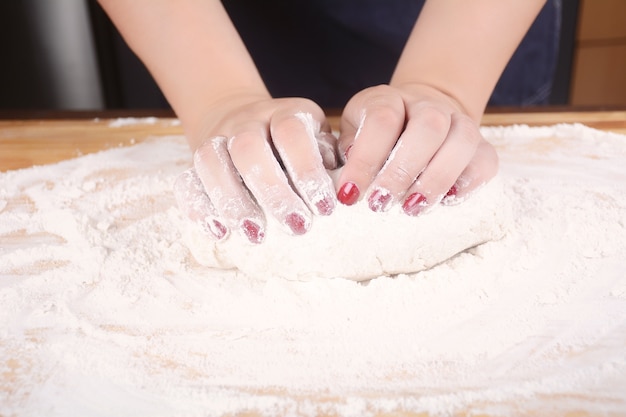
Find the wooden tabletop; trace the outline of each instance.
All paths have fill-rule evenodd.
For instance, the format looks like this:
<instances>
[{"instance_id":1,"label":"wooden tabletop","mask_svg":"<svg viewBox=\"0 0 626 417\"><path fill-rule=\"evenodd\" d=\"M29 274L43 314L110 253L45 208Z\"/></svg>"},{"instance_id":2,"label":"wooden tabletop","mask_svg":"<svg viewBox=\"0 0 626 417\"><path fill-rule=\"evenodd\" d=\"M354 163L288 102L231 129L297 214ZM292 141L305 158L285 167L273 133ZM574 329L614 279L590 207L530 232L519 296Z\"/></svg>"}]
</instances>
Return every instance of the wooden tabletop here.
<instances>
[{"instance_id":1,"label":"wooden tabletop","mask_svg":"<svg viewBox=\"0 0 626 417\"><path fill-rule=\"evenodd\" d=\"M4 171L51 163L118 146L127 146L153 136L182 135L183 131L178 120L171 116L161 117L146 117L150 113L145 113L139 118L119 118L120 114L113 116L105 113L106 118L96 117L85 118L85 113L66 113L63 118L46 118L45 113L39 118L0 120L0 171ZM482 121L483 126L524 124L534 126L564 123L581 123L594 128L626 134L626 110L614 111L523 111L486 113ZM338 116L331 116L330 121L334 128L338 128Z\"/></svg>"},{"instance_id":2,"label":"wooden tabletop","mask_svg":"<svg viewBox=\"0 0 626 417\"><path fill-rule=\"evenodd\" d=\"M76 115L68 114L63 118L51 119L44 116L39 118L0 120L0 171L4 171L57 162L69 158L114 147L130 145L155 136L180 135L184 132L177 119L167 115L153 118L146 114L139 118L130 119L117 117L122 115L84 118L84 114ZM481 125L488 126L523 124L534 126L564 123L581 123L594 128L626 134L626 111L569 111L543 112L502 112L485 114ZM299 396L294 397L296 401L303 402L333 403L336 398ZM378 413L378 417L423 417L425 414L417 414L406 411ZM593 416L602 414L577 412L568 414L570 416ZM244 414L253 417L259 416L253 410ZM336 129L338 120L336 116L330 120ZM10 372L4 376L11 381L12 376ZM11 240L22 236L10 236Z\"/></svg>"}]
</instances>

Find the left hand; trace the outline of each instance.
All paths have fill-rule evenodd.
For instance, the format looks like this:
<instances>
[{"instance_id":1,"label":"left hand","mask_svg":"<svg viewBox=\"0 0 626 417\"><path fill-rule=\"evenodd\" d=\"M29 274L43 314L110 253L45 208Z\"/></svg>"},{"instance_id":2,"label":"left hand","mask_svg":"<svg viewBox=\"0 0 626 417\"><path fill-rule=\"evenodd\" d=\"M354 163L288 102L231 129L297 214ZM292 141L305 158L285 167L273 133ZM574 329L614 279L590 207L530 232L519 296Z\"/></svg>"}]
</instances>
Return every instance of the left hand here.
<instances>
[{"instance_id":1,"label":"left hand","mask_svg":"<svg viewBox=\"0 0 626 417\"><path fill-rule=\"evenodd\" d=\"M370 208L374 211L387 211L394 203L400 203L407 214L416 216L441 201L450 202L464 198L472 191L492 178L498 171L498 159L495 149L480 135L479 122L470 118L459 103L447 94L429 86L420 84L410 84L398 86L382 85L365 89L354 96L345 107L341 120L341 132L338 144L339 152L345 163L337 184L338 200L344 204L352 205L365 194Z\"/></svg>"},{"instance_id":2,"label":"left hand","mask_svg":"<svg viewBox=\"0 0 626 417\"><path fill-rule=\"evenodd\" d=\"M198 144L194 152L193 167L182 174L175 183L174 190L180 210L217 240L226 239L231 231L240 231L251 243L258 244L264 241L267 223L265 215L271 216L294 235L304 234L311 228L313 215L329 216L335 208L333 183L326 170L336 168L336 142L322 109L310 100L295 98L274 99L270 97L250 94L225 98L211 108L207 108L204 122L197 135L191 135L191 143Z\"/></svg>"}]
</instances>

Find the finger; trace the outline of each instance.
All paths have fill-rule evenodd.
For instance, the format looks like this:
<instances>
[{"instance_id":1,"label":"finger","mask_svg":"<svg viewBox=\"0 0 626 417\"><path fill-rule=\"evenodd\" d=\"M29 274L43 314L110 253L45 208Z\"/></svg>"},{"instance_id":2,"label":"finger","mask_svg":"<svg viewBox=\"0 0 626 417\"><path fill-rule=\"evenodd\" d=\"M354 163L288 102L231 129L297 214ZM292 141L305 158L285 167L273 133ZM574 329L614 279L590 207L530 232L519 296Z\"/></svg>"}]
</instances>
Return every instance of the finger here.
<instances>
[{"instance_id":1,"label":"finger","mask_svg":"<svg viewBox=\"0 0 626 417\"><path fill-rule=\"evenodd\" d=\"M455 112L451 118L451 126L445 141L408 191L403 204L403 210L408 214L414 216L418 215L444 198L475 155L478 145L482 139L477 127L469 117Z\"/></svg>"},{"instance_id":2,"label":"finger","mask_svg":"<svg viewBox=\"0 0 626 417\"><path fill-rule=\"evenodd\" d=\"M329 131L322 130L314 136L317 142L319 152L322 158L323 164L325 168L329 170L333 170L337 168L338 164L337 157L337 138Z\"/></svg>"},{"instance_id":3,"label":"finger","mask_svg":"<svg viewBox=\"0 0 626 417\"><path fill-rule=\"evenodd\" d=\"M200 226L205 233L220 240L226 237L229 231L227 227L218 219L216 210L205 191L203 185L194 168L189 168L177 177L174 184L173 191L179 208L184 215L192 221Z\"/></svg>"},{"instance_id":4,"label":"finger","mask_svg":"<svg viewBox=\"0 0 626 417\"><path fill-rule=\"evenodd\" d=\"M337 193L338 200L344 204L351 205L357 202L363 190L367 189L383 165L394 146L404 126L405 118L404 103L400 97L381 94L372 94L363 99L362 105L357 101L352 108L361 108L358 116L353 113L357 110L351 110L345 115L347 128L343 130L339 140L340 155L343 154L346 161L337 183L338 188Z\"/></svg>"},{"instance_id":5,"label":"finger","mask_svg":"<svg viewBox=\"0 0 626 417\"><path fill-rule=\"evenodd\" d=\"M311 227L311 213L305 204L288 183L287 178L275 156L272 148L268 140L268 133L266 128L252 124L241 130L228 140L228 150L233 163L246 185L261 207L294 234L299 235L306 233Z\"/></svg>"},{"instance_id":6,"label":"finger","mask_svg":"<svg viewBox=\"0 0 626 417\"><path fill-rule=\"evenodd\" d=\"M442 200L442 204L448 205L452 205L460 203L470 196L473 192L493 178L497 174L499 166L497 153L493 146L483 139L480 143L473 158Z\"/></svg>"},{"instance_id":7,"label":"finger","mask_svg":"<svg viewBox=\"0 0 626 417\"><path fill-rule=\"evenodd\" d=\"M384 165L372 184L368 202L370 209L374 211L385 211L402 198L441 146L450 130L451 116L442 110L430 106L421 108L410 117L406 127Z\"/></svg>"},{"instance_id":8,"label":"finger","mask_svg":"<svg viewBox=\"0 0 626 417\"><path fill-rule=\"evenodd\" d=\"M318 119L310 112L297 112L293 114L289 108L285 110L275 113L271 121L271 134L273 143L285 167L293 186L313 213L321 215L330 215L335 208L334 185L325 168L320 150L320 126L319 117L323 118L323 114L317 114ZM334 150L332 154L333 160L335 156Z\"/></svg>"},{"instance_id":9,"label":"finger","mask_svg":"<svg viewBox=\"0 0 626 417\"><path fill-rule=\"evenodd\" d=\"M262 212L249 193L238 174L227 150L227 139L222 136L217 136L204 142L194 153L194 166L197 173L209 198L212 202L217 212L230 228L239 230L251 243L262 243L265 233L265 220Z\"/></svg>"},{"instance_id":10,"label":"finger","mask_svg":"<svg viewBox=\"0 0 626 417\"><path fill-rule=\"evenodd\" d=\"M340 127L340 132L337 144L337 156L342 166L347 162L349 152L354 142L354 138L358 136L357 134L361 125L364 121L360 115L355 124L355 119L348 116L345 111L341 118Z\"/></svg>"}]
</instances>

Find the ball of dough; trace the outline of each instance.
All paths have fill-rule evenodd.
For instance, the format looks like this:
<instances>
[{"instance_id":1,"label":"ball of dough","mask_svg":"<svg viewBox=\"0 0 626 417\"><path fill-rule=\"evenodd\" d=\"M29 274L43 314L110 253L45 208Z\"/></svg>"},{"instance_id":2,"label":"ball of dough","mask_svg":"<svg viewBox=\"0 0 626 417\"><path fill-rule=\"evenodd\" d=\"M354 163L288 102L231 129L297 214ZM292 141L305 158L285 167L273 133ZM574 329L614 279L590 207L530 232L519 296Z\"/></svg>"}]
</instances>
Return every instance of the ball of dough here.
<instances>
[{"instance_id":1,"label":"ball of dough","mask_svg":"<svg viewBox=\"0 0 626 417\"><path fill-rule=\"evenodd\" d=\"M338 204L332 216L315 216L311 230L304 235L293 236L269 217L265 240L261 245L253 245L237 233L232 233L225 241L217 242L208 237L196 226L189 224L185 239L193 255L200 264L215 268L236 268L251 277L263 279L279 277L289 280L309 280L317 278L343 278L360 281L377 277L416 272L432 267L471 247L502 237L510 220L510 211L499 178L495 178L475 192L470 198L460 204L449 206L439 205L417 217L407 216L398 206L385 213L372 212L364 200L350 207Z\"/></svg>"}]
</instances>

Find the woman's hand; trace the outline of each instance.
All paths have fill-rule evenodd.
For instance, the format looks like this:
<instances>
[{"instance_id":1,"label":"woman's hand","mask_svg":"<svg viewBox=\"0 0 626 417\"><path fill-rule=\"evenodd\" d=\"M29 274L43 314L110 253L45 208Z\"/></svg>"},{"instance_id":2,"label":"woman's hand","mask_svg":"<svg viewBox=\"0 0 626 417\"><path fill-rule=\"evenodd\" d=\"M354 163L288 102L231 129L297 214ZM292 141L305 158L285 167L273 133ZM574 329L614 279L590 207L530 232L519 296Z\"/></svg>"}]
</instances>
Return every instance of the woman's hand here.
<instances>
[{"instance_id":1,"label":"woman's hand","mask_svg":"<svg viewBox=\"0 0 626 417\"><path fill-rule=\"evenodd\" d=\"M183 174L176 184L176 194L183 211L218 239L224 239L230 231L240 231L254 243L262 242L265 231L265 214L274 217L296 235L304 233L311 227L311 214L329 215L333 210L336 202L333 185L324 168L334 168L336 139L330 134L330 128L321 109L308 99L272 99L253 61L220 0L205 1L99 0L128 43L148 68L181 121L194 156L193 170Z\"/></svg>"},{"instance_id":2,"label":"woman's hand","mask_svg":"<svg viewBox=\"0 0 626 417\"><path fill-rule=\"evenodd\" d=\"M298 98L273 99L265 96L245 96L216 101L214 109L207 109L208 116L189 143L198 144L194 152L192 168L182 174L175 183L175 192L179 205L185 214L217 239L226 238L230 230L242 232L251 243L262 243L266 225L265 214L273 217L289 231L297 235L306 233L311 226L311 215L331 215L336 203L333 183L325 170L336 168L336 140L321 108L309 100Z\"/></svg>"},{"instance_id":3,"label":"woman's hand","mask_svg":"<svg viewBox=\"0 0 626 417\"><path fill-rule=\"evenodd\" d=\"M482 138L476 122L468 116L455 100L438 90L422 84L408 84L395 86L382 85L364 90L351 99L343 112L338 146L339 152L345 163L337 185L337 196L340 202L349 205L353 204L364 194L372 211L385 211L396 203L401 204L404 211L410 215L417 215L443 200L449 203L466 196L477 187L491 179L496 174L498 167L497 154L492 146Z\"/></svg>"}]
</instances>

